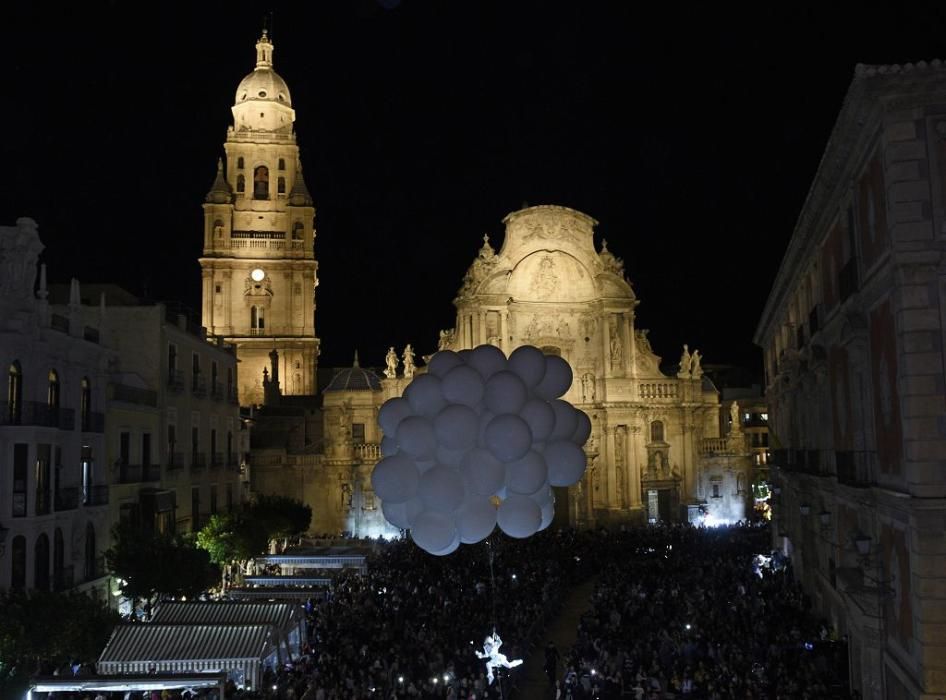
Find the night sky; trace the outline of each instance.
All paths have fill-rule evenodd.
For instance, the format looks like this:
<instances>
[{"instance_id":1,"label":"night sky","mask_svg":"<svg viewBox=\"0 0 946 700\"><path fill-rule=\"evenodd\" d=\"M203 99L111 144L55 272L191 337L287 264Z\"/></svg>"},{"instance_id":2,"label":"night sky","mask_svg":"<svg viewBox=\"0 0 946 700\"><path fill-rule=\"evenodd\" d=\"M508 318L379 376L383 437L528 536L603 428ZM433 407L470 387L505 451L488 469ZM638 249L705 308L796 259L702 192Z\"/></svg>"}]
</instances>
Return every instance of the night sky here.
<instances>
[{"instance_id":1,"label":"night sky","mask_svg":"<svg viewBox=\"0 0 946 700\"><path fill-rule=\"evenodd\" d=\"M151 298L180 301L199 311L202 201L213 180L238 82L255 67L255 42L270 7L276 66L291 90L306 181L315 200L320 281L316 319L324 366L349 364L356 347L364 364L382 364L386 347L411 342L421 354L435 350L438 330L454 324L453 299L486 231L499 249L503 216L525 204L562 204L599 219L596 236L621 258L639 299L638 327L649 328L654 351L673 362L683 342L700 349L706 364L762 365L752 333L857 63L891 63L946 58L946 3L807 9L797 3L740 11L665 3L663 12L628 2L444 2L437 0L343 0L304 3L18 3L4 9L4 95L0 118L0 224L28 215L38 221L51 281L113 282Z\"/></svg>"}]
</instances>

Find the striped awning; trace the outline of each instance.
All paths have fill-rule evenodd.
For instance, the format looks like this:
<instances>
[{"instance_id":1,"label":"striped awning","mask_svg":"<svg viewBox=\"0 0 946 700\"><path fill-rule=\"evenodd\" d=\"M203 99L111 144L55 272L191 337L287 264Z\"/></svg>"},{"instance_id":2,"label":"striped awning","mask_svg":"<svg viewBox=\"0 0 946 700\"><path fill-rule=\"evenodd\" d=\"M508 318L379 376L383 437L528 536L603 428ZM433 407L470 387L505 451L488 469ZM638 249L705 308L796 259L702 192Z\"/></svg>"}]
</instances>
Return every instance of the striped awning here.
<instances>
[{"instance_id":1,"label":"striped awning","mask_svg":"<svg viewBox=\"0 0 946 700\"><path fill-rule=\"evenodd\" d=\"M197 601L185 602L168 601L160 603L156 609L149 624L225 625L273 625L278 629L284 631L299 624L304 618L304 611L297 605L286 602Z\"/></svg>"},{"instance_id":2,"label":"striped awning","mask_svg":"<svg viewBox=\"0 0 946 700\"><path fill-rule=\"evenodd\" d=\"M321 577L298 575L290 576L268 575L244 576L244 583L248 586L266 586L289 587L293 586L322 587L329 587L333 584L333 579L325 577Z\"/></svg>"},{"instance_id":3,"label":"striped awning","mask_svg":"<svg viewBox=\"0 0 946 700\"><path fill-rule=\"evenodd\" d=\"M257 599L274 600L294 600L305 601L311 598L322 599L326 594L325 589L267 587L257 588L229 588L228 593L229 598L237 600Z\"/></svg>"},{"instance_id":4,"label":"striped awning","mask_svg":"<svg viewBox=\"0 0 946 700\"><path fill-rule=\"evenodd\" d=\"M98 669L104 673L124 671L115 664L133 664L139 662L183 662L206 661L261 660L272 654L275 649L272 626L264 624L252 625L177 625L146 623L125 623L117 626L98 660Z\"/></svg>"}]
</instances>

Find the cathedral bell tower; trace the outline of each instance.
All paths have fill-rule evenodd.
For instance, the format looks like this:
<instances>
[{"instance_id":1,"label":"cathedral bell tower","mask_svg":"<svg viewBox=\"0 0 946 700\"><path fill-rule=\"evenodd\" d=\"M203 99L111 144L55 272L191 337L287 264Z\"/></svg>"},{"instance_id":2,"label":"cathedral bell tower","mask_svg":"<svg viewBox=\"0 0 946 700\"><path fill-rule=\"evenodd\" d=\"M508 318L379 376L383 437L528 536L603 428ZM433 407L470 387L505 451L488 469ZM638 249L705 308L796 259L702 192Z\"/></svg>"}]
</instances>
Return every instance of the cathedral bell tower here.
<instances>
[{"instance_id":1,"label":"cathedral bell tower","mask_svg":"<svg viewBox=\"0 0 946 700\"><path fill-rule=\"evenodd\" d=\"M239 364L239 399L241 406L263 402L263 373L273 349L279 354L282 395L315 394L319 343L314 326L317 265L314 254L314 203L304 183L294 129L295 114L286 82L273 69L273 45L265 30L256 45L256 68L239 83L232 109L233 125L228 128L225 144L225 160L218 161L216 178L204 201L204 241L202 258L202 324L214 335L221 336L236 346Z\"/></svg>"}]
</instances>

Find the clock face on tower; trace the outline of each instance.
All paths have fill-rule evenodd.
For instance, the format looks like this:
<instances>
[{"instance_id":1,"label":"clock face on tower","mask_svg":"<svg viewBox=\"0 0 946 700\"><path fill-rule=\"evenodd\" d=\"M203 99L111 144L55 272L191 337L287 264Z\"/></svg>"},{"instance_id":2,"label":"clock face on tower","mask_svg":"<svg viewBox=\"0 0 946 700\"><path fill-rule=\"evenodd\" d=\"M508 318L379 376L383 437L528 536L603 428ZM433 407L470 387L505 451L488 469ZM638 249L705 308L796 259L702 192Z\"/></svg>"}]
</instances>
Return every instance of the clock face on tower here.
<instances>
[{"instance_id":1,"label":"clock face on tower","mask_svg":"<svg viewBox=\"0 0 946 700\"><path fill-rule=\"evenodd\" d=\"M253 280L257 282L261 282L265 277L265 273L261 268L256 268L251 271L250 275Z\"/></svg>"}]
</instances>

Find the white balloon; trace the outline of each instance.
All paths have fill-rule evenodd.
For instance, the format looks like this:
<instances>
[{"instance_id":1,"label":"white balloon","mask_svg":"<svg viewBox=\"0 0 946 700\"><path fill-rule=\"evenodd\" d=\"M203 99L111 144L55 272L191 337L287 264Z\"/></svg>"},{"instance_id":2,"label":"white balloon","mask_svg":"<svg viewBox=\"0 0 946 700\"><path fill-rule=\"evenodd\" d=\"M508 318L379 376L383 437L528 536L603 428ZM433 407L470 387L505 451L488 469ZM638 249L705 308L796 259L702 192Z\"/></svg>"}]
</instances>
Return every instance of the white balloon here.
<instances>
[{"instance_id":1,"label":"white balloon","mask_svg":"<svg viewBox=\"0 0 946 700\"><path fill-rule=\"evenodd\" d=\"M460 365L450 370L442 379L441 388L444 398L450 403L457 403L472 407L476 407L483 398L484 380L476 370L465 365Z\"/></svg>"},{"instance_id":2,"label":"white balloon","mask_svg":"<svg viewBox=\"0 0 946 700\"><path fill-rule=\"evenodd\" d=\"M458 549L461 541L459 534L457 532L454 536L453 542L444 549L437 551L431 551L430 553L436 556L444 556L448 555L452 553Z\"/></svg>"},{"instance_id":3,"label":"white balloon","mask_svg":"<svg viewBox=\"0 0 946 700\"><path fill-rule=\"evenodd\" d=\"M517 538L526 538L536 533L542 521L541 508L532 500L526 496L511 493L500 505L497 514L497 521L500 529L508 535Z\"/></svg>"},{"instance_id":4,"label":"white balloon","mask_svg":"<svg viewBox=\"0 0 946 700\"><path fill-rule=\"evenodd\" d=\"M539 349L533 346L525 345L514 350L510 355L508 361L508 368L517 374L527 387L532 388L539 384L546 372L545 356Z\"/></svg>"},{"instance_id":5,"label":"white balloon","mask_svg":"<svg viewBox=\"0 0 946 700\"><path fill-rule=\"evenodd\" d=\"M388 501L382 501L381 506L383 514L386 520L396 527L403 529L409 529L413 520L423 510L423 506L418 496L402 503L392 503Z\"/></svg>"},{"instance_id":6,"label":"white balloon","mask_svg":"<svg viewBox=\"0 0 946 700\"><path fill-rule=\"evenodd\" d=\"M487 447L498 460L505 462L510 462L521 458L529 451L532 441L532 434L527 423L517 415L511 414L502 414L494 417L486 427L485 438Z\"/></svg>"},{"instance_id":7,"label":"white balloon","mask_svg":"<svg viewBox=\"0 0 946 700\"><path fill-rule=\"evenodd\" d=\"M592 431L592 424L590 419L586 413L580 409L576 409L577 413L577 426L575 431L571 437L571 441L580 446L584 445L590 436Z\"/></svg>"},{"instance_id":8,"label":"white balloon","mask_svg":"<svg viewBox=\"0 0 946 700\"><path fill-rule=\"evenodd\" d=\"M581 479L586 466L586 456L582 449L571 441L563 440L547 444L544 454L548 468L549 482L552 486L564 487L573 485Z\"/></svg>"},{"instance_id":9,"label":"white balloon","mask_svg":"<svg viewBox=\"0 0 946 700\"><path fill-rule=\"evenodd\" d=\"M506 368L507 360L501 349L491 345L480 345L473 349L471 354L466 360L469 365L478 371L483 378L487 379L496 373Z\"/></svg>"},{"instance_id":10,"label":"white balloon","mask_svg":"<svg viewBox=\"0 0 946 700\"><path fill-rule=\"evenodd\" d=\"M541 381L534 389L534 393L541 398L548 400L554 399L566 393L571 386L573 378L573 374L568 362L559 356L549 355L546 359L546 371Z\"/></svg>"},{"instance_id":11,"label":"white balloon","mask_svg":"<svg viewBox=\"0 0 946 700\"><path fill-rule=\"evenodd\" d=\"M485 382L484 403L489 410L495 413L519 413L528 398L528 388L516 374L507 370L502 370L495 373Z\"/></svg>"},{"instance_id":12,"label":"white balloon","mask_svg":"<svg viewBox=\"0 0 946 700\"><path fill-rule=\"evenodd\" d=\"M414 497L418 492L419 474L417 468L413 461L404 455L394 455L380 460L373 469L371 477L372 488L380 499L392 503L401 503Z\"/></svg>"},{"instance_id":13,"label":"white balloon","mask_svg":"<svg viewBox=\"0 0 946 700\"><path fill-rule=\"evenodd\" d=\"M535 493L546 483L548 474L544 458L539 453L530 450L524 457L506 465L506 486L509 492L524 495L530 495Z\"/></svg>"},{"instance_id":14,"label":"white balloon","mask_svg":"<svg viewBox=\"0 0 946 700\"><path fill-rule=\"evenodd\" d=\"M431 422L420 416L408 416L399 423L396 435L399 450L418 459L431 459L435 453L436 447L436 437Z\"/></svg>"},{"instance_id":15,"label":"white balloon","mask_svg":"<svg viewBox=\"0 0 946 700\"><path fill-rule=\"evenodd\" d=\"M437 439L441 446L453 450L464 450L475 446L479 429L477 413L470 407L460 404L450 404L441 410L434 419L434 428Z\"/></svg>"},{"instance_id":16,"label":"white balloon","mask_svg":"<svg viewBox=\"0 0 946 700\"><path fill-rule=\"evenodd\" d=\"M506 475L506 466L487 450L480 448L474 448L469 450L461 461L460 468L466 482L474 493L487 497L495 494L504 486Z\"/></svg>"},{"instance_id":17,"label":"white balloon","mask_svg":"<svg viewBox=\"0 0 946 700\"><path fill-rule=\"evenodd\" d=\"M466 499L457 514L456 521L461 543L472 544L481 541L491 534L496 525L497 517L497 510L487 497L479 496L473 496Z\"/></svg>"},{"instance_id":18,"label":"white balloon","mask_svg":"<svg viewBox=\"0 0 946 700\"><path fill-rule=\"evenodd\" d=\"M411 537L417 545L431 553L442 551L451 545L457 533L453 516L441 512L425 510L415 517L411 528Z\"/></svg>"},{"instance_id":19,"label":"white balloon","mask_svg":"<svg viewBox=\"0 0 946 700\"><path fill-rule=\"evenodd\" d=\"M429 470L420 478L419 485L417 490L426 510L449 513L453 514L463 501L465 494L465 490L462 477L458 472L443 465L438 465Z\"/></svg>"},{"instance_id":20,"label":"white balloon","mask_svg":"<svg viewBox=\"0 0 946 700\"><path fill-rule=\"evenodd\" d=\"M530 495L530 498L534 501L541 507L543 507L547 504L554 504L554 494L547 480L536 492Z\"/></svg>"},{"instance_id":21,"label":"white balloon","mask_svg":"<svg viewBox=\"0 0 946 700\"><path fill-rule=\"evenodd\" d=\"M456 450L450 449L441 445L437 447L436 456L436 462L441 465L450 467L452 469L457 470L463 458L469 450L465 449Z\"/></svg>"},{"instance_id":22,"label":"white balloon","mask_svg":"<svg viewBox=\"0 0 946 700\"><path fill-rule=\"evenodd\" d=\"M383 435L380 445L380 449L382 456L390 456L396 454L398 450L397 442L393 435Z\"/></svg>"},{"instance_id":23,"label":"white balloon","mask_svg":"<svg viewBox=\"0 0 946 700\"><path fill-rule=\"evenodd\" d=\"M384 434L390 436L395 436L399 423L405 418L413 414L413 411L405 398L397 397L388 400L380 407L378 415L378 422Z\"/></svg>"},{"instance_id":24,"label":"white balloon","mask_svg":"<svg viewBox=\"0 0 946 700\"><path fill-rule=\"evenodd\" d=\"M423 374L415 377L404 391L404 398L406 398L414 413L431 418L438 414L446 404L442 391L441 381L438 377L428 374Z\"/></svg>"},{"instance_id":25,"label":"white balloon","mask_svg":"<svg viewBox=\"0 0 946 700\"><path fill-rule=\"evenodd\" d=\"M438 464L435 458L428 460L417 460L416 463L418 470L419 474L422 475Z\"/></svg>"},{"instance_id":26,"label":"white balloon","mask_svg":"<svg viewBox=\"0 0 946 700\"><path fill-rule=\"evenodd\" d=\"M427 366L427 373L442 378L453 368L463 364L463 361L458 354L450 350L442 350L434 354Z\"/></svg>"},{"instance_id":27,"label":"white balloon","mask_svg":"<svg viewBox=\"0 0 946 700\"><path fill-rule=\"evenodd\" d=\"M549 402L550 405L555 415L555 423L551 434L548 438L549 441L568 440L575 434L578 424L577 410L569 403L560 399L556 399Z\"/></svg>"},{"instance_id":28,"label":"white balloon","mask_svg":"<svg viewBox=\"0 0 946 700\"><path fill-rule=\"evenodd\" d=\"M555 413L549 402L538 398L529 398L518 413L529 425L534 441L544 441L551 435L555 422Z\"/></svg>"},{"instance_id":29,"label":"white balloon","mask_svg":"<svg viewBox=\"0 0 946 700\"><path fill-rule=\"evenodd\" d=\"M554 517L554 504L548 503L542 506L541 511L542 519L538 531L541 531L545 529L551 524Z\"/></svg>"}]
</instances>

